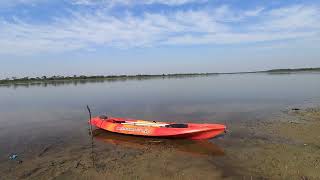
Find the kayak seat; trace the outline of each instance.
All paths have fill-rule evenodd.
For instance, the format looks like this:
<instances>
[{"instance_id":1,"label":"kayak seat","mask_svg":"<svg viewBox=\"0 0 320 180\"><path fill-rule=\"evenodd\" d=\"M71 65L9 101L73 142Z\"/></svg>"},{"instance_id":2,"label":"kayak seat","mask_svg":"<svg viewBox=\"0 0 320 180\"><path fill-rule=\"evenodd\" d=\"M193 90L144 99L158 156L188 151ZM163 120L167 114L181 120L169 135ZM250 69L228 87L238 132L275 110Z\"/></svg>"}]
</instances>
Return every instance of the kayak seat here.
<instances>
[{"instance_id":1,"label":"kayak seat","mask_svg":"<svg viewBox=\"0 0 320 180\"><path fill-rule=\"evenodd\" d=\"M103 119L107 119L109 118L105 115L101 115L100 117L99 115L99 118Z\"/></svg>"},{"instance_id":2,"label":"kayak seat","mask_svg":"<svg viewBox=\"0 0 320 180\"><path fill-rule=\"evenodd\" d=\"M112 123L117 123L121 124L122 123L126 123L126 121L114 120L113 119Z\"/></svg>"},{"instance_id":3,"label":"kayak seat","mask_svg":"<svg viewBox=\"0 0 320 180\"><path fill-rule=\"evenodd\" d=\"M170 128L188 128L188 124L168 124L170 125L165 125L165 127Z\"/></svg>"}]
</instances>

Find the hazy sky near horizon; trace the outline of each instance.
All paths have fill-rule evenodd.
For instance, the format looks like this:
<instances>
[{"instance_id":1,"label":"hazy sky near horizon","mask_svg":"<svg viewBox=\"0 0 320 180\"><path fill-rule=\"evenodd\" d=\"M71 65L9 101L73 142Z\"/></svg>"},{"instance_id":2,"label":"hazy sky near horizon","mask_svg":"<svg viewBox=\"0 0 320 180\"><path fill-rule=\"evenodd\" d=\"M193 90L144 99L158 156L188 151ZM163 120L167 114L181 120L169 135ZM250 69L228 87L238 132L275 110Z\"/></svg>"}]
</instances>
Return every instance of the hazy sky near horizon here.
<instances>
[{"instance_id":1,"label":"hazy sky near horizon","mask_svg":"<svg viewBox=\"0 0 320 180\"><path fill-rule=\"evenodd\" d=\"M320 67L320 1L315 0L204 0L38 0L0 0L0 78L15 76L66 75L81 74L89 75L132 74L150 74L196 72L223 72L248 71L279 68Z\"/></svg>"}]
</instances>

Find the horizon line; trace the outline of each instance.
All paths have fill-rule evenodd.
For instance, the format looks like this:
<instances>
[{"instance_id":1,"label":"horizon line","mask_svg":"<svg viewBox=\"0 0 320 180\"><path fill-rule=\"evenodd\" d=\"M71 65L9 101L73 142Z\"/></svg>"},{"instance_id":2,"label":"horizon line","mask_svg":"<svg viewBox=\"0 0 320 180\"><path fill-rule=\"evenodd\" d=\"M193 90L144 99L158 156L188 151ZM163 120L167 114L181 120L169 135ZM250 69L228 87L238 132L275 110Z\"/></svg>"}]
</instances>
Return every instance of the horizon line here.
<instances>
[{"instance_id":1,"label":"horizon line","mask_svg":"<svg viewBox=\"0 0 320 180\"><path fill-rule=\"evenodd\" d=\"M10 81L8 82L17 81L28 81L51 80L55 80L72 79L72 78L76 79L97 78L121 78L140 77L147 76L151 77L160 76L158 77L165 76L186 76L191 75L189 76L196 75L208 75L229 74L238 74L259 73L284 73L289 72L310 71L320 71L320 67L316 67L310 68L311 67L307 67L303 68L289 68L271 69L267 70L251 71L228 72L213 72L191 73L183 73L153 74L145 74L125 75L126 74L118 75L80 75L64 76L60 75L46 76L47 75L39 76L27 76L20 78L14 76L5 78L6 79L0 79L0 81Z\"/></svg>"}]
</instances>

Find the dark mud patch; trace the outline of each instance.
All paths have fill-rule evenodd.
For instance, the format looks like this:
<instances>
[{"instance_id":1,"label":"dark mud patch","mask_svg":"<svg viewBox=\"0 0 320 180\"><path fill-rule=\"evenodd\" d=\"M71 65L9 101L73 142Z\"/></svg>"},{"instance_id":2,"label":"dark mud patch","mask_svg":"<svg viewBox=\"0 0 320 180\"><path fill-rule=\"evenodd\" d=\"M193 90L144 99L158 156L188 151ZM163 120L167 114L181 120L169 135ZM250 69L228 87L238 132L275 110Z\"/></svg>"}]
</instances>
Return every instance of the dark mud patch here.
<instances>
[{"instance_id":1,"label":"dark mud patch","mask_svg":"<svg viewBox=\"0 0 320 180\"><path fill-rule=\"evenodd\" d=\"M38 167L36 168L35 168L25 173L21 176L19 177L23 179L28 178L41 169Z\"/></svg>"}]
</instances>

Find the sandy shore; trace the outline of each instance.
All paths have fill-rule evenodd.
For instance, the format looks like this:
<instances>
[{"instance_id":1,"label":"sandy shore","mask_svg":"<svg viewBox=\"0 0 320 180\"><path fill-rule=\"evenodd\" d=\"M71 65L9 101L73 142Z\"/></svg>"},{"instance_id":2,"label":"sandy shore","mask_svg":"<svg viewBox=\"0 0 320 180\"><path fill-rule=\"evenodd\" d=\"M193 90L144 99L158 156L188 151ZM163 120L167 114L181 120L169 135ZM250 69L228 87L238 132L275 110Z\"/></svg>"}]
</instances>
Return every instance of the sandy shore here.
<instances>
[{"instance_id":1,"label":"sandy shore","mask_svg":"<svg viewBox=\"0 0 320 180\"><path fill-rule=\"evenodd\" d=\"M320 179L320 108L305 108L307 109L286 110L276 118L271 119L266 121L254 122L246 124L246 128L251 130L249 134L251 138L246 138L242 139L244 146L236 151L231 151L229 155L234 157L230 159L237 159L238 162L242 162L242 167L246 167L245 177L255 177L273 179Z\"/></svg>"},{"instance_id":2,"label":"sandy shore","mask_svg":"<svg viewBox=\"0 0 320 180\"><path fill-rule=\"evenodd\" d=\"M0 177L6 179L194 179L320 179L320 108L306 108L299 110L288 109L273 118L246 122L238 122L231 125L229 134L205 143L157 139L116 136L95 130L94 147L91 146L90 140L86 140L86 145L81 144L69 146L60 143L54 146L48 146L37 149L24 156L21 163L17 160L6 160L0 163Z\"/></svg>"}]
</instances>

